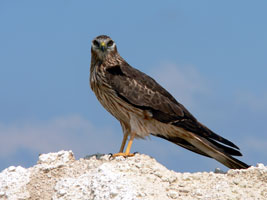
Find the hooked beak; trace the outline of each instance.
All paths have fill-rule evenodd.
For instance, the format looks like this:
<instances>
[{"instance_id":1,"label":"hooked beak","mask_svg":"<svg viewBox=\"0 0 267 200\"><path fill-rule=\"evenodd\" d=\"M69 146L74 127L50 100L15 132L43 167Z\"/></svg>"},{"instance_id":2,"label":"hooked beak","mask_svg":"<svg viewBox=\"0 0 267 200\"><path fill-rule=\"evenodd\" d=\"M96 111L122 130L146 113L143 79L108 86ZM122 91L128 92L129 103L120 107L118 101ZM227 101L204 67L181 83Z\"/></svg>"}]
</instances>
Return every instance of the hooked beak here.
<instances>
[{"instance_id":1,"label":"hooked beak","mask_svg":"<svg viewBox=\"0 0 267 200\"><path fill-rule=\"evenodd\" d=\"M103 52L106 50L106 46L105 42L101 42L100 46L100 50Z\"/></svg>"}]
</instances>

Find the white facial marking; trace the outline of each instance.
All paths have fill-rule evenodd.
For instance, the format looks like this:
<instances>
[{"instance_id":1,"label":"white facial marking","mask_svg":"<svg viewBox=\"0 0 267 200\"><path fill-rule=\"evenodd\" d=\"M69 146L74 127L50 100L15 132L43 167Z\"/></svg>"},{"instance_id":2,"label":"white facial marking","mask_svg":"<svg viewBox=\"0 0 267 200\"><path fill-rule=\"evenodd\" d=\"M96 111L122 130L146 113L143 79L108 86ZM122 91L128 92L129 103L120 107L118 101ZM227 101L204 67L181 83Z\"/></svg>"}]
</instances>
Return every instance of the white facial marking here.
<instances>
[{"instance_id":1,"label":"white facial marking","mask_svg":"<svg viewBox=\"0 0 267 200\"><path fill-rule=\"evenodd\" d=\"M92 48L97 54L99 58L103 59L109 52L114 51L116 45L114 41L112 39L108 38L104 39L102 38L98 38L97 40L97 38L93 40L91 44ZM105 44L105 49L103 52L101 49L101 44ZM111 42L112 44L109 43Z\"/></svg>"}]
</instances>

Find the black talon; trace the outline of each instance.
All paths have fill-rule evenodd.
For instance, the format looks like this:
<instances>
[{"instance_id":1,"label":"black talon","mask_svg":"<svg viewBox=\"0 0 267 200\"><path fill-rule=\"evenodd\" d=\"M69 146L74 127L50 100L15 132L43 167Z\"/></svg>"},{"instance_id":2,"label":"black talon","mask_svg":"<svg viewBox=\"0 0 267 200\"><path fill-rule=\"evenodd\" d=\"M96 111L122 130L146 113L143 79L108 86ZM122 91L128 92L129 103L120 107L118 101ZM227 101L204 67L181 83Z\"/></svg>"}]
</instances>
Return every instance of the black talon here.
<instances>
[{"instance_id":1,"label":"black talon","mask_svg":"<svg viewBox=\"0 0 267 200\"><path fill-rule=\"evenodd\" d=\"M109 158L109 160L114 159L113 154L114 153L110 153L107 155L111 156Z\"/></svg>"}]
</instances>

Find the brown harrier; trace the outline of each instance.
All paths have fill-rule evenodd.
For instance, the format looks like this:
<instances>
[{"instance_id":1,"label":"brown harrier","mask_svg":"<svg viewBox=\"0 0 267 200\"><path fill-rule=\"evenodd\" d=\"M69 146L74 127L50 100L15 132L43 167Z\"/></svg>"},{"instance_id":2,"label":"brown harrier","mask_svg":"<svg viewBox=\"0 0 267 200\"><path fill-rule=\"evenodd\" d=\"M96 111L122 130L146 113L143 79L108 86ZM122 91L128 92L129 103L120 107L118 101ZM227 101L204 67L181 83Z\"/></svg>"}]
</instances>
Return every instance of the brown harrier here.
<instances>
[{"instance_id":1,"label":"brown harrier","mask_svg":"<svg viewBox=\"0 0 267 200\"><path fill-rule=\"evenodd\" d=\"M198 121L183 105L176 101L174 97L149 76L130 66L118 53L115 42L109 37L105 35L101 35L92 40L91 55L90 78L90 85L96 96L105 109L111 113L116 119L120 121L124 135L122 143L119 152L112 156L132 156L130 149L134 138L144 138L150 134L160 137L201 155L213 158L230 168L237 169L248 168L248 165L232 157L233 156L242 156L237 146L228 140L216 134ZM129 135L130 137L125 153L123 151Z\"/></svg>"}]
</instances>

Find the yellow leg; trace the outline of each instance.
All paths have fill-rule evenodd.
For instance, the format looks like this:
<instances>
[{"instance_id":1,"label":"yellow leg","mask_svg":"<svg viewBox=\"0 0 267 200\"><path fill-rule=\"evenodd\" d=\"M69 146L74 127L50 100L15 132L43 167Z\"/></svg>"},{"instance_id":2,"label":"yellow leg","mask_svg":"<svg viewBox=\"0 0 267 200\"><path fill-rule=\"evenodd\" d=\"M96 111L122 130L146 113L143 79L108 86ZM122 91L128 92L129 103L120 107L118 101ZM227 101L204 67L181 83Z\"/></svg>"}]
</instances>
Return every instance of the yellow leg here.
<instances>
[{"instance_id":1,"label":"yellow leg","mask_svg":"<svg viewBox=\"0 0 267 200\"><path fill-rule=\"evenodd\" d=\"M126 157L130 157L135 155L133 154L131 154L130 151L132 145L135 135L135 133L133 133L132 135L131 133L130 139L127 145L126 150L124 153L122 152L117 153L112 155L112 157L122 156Z\"/></svg>"},{"instance_id":2,"label":"yellow leg","mask_svg":"<svg viewBox=\"0 0 267 200\"><path fill-rule=\"evenodd\" d=\"M124 134L123 139L119 152L122 153L124 149L126 143L129 133L128 132Z\"/></svg>"},{"instance_id":3,"label":"yellow leg","mask_svg":"<svg viewBox=\"0 0 267 200\"><path fill-rule=\"evenodd\" d=\"M126 153L126 155L130 153L130 151L135 135L135 133L131 135L130 139L126 148L125 155Z\"/></svg>"}]
</instances>

